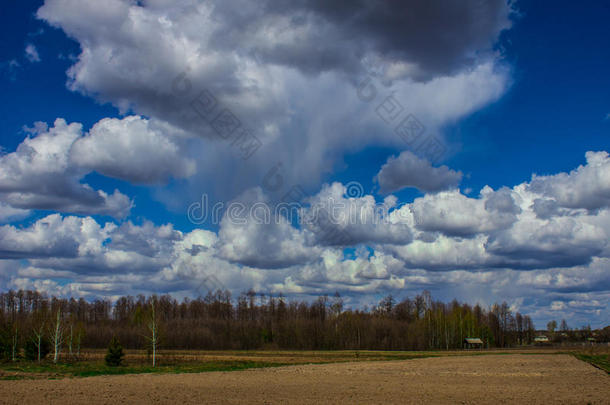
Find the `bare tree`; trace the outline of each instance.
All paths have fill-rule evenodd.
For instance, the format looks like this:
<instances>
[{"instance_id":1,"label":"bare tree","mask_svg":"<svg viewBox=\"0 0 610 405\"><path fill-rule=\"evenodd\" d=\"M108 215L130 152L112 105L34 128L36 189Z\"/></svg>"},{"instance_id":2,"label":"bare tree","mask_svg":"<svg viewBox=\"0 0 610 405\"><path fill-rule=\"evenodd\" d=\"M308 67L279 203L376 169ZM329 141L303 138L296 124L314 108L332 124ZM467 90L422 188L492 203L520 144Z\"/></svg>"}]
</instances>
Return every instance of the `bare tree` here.
<instances>
[{"instance_id":1,"label":"bare tree","mask_svg":"<svg viewBox=\"0 0 610 405\"><path fill-rule=\"evenodd\" d=\"M76 346L76 356L80 356L80 351L82 338L84 337L84 328L81 322L76 325L76 329L74 339Z\"/></svg>"},{"instance_id":2,"label":"bare tree","mask_svg":"<svg viewBox=\"0 0 610 405\"><path fill-rule=\"evenodd\" d=\"M31 339L35 344L37 348L37 361L40 362L41 360L41 350L45 333L46 325L46 311L39 309L33 313L31 330L33 335Z\"/></svg>"},{"instance_id":3,"label":"bare tree","mask_svg":"<svg viewBox=\"0 0 610 405\"><path fill-rule=\"evenodd\" d=\"M14 324L12 328L11 345L11 353L12 361L15 362L16 360L18 346L19 338L19 328L17 324Z\"/></svg>"},{"instance_id":4,"label":"bare tree","mask_svg":"<svg viewBox=\"0 0 610 405\"><path fill-rule=\"evenodd\" d=\"M547 322L547 330L551 336L553 335L557 327L557 322L554 320Z\"/></svg>"},{"instance_id":5,"label":"bare tree","mask_svg":"<svg viewBox=\"0 0 610 405\"><path fill-rule=\"evenodd\" d=\"M53 362L57 363L60 354L64 339L64 326L62 322L61 315L61 309L58 309L55 321L53 326L50 330L50 334L52 345L53 343L54 355Z\"/></svg>"},{"instance_id":6,"label":"bare tree","mask_svg":"<svg viewBox=\"0 0 610 405\"><path fill-rule=\"evenodd\" d=\"M71 319L69 323L69 332L67 337L68 339L68 352L71 358L73 355L73 346L75 337L74 334L74 321Z\"/></svg>"},{"instance_id":7,"label":"bare tree","mask_svg":"<svg viewBox=\"0 0 610 405\"><path fill-rule=\"evenodd\" d=\"M150 310L147 322L147 326L149 333L146 337L150 344L150 348L152 352L152 364L154 368L156 365L156 354L159 342L159 324L156 313L155 306L156 297L152 297L150 301Z\"/></svg>"}]
</instances>

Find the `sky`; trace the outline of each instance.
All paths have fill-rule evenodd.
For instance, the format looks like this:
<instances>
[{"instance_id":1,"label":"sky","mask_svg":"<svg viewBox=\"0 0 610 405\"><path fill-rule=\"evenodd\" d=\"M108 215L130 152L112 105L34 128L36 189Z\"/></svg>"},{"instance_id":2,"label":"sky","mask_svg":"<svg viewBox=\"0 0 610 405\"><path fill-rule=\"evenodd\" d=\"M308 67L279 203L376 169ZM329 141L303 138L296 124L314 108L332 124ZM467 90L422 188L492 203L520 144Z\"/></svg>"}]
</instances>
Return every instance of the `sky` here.
<instances>
[{"instance_id":1,"label":"sky","mask_svg":"<svg viewBox=\"0 0 610 405\"><path fill-rule=\"evenodd\" d=\"M338 291L350 307L372 306L388 293L400 299L428 289L435 298L488 305L506 300L512 310L529 314L540 328L552 319L566 319L571 327L601 327L610 323L610 95L609 3L558 1L552 9L536 1L468 0L453 4L439 1L283 1L48 0L5 3L0 20L0 271L0 289L36 289L52 295L112 299L125 294L171 294L178 298L205 295L209 289L224 288L236 295L251 288L260 293L307 299Z\"/></svg>"}]
</instances>

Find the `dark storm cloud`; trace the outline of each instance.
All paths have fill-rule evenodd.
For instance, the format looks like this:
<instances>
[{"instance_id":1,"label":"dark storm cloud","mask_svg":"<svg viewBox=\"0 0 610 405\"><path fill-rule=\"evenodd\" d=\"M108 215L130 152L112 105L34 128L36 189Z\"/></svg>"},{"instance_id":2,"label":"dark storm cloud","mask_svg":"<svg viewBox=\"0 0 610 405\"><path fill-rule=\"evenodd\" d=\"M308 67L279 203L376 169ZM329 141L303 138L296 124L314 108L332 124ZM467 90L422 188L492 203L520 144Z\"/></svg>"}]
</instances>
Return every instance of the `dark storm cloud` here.
<instances>
[{"instance_id":1,"label":"dark storm cloud","mask_svg":"<svg viewBox=\"0 0 610 405\"><path fill-rule=\"evenodd\" d=\"M420 158L408 151L402 153L397 157L391 157L382 167L376 177L380 187L380 192L385 193L390 193L408 187L413 187L425 192L436 192L456 187L462 179L462 172L451 170L446 166L434 167L425 159Z\"/></svg>"},{"instance_id":2,"label":"dark storm cloud","mask_svg":"<svg viewBox=\"0 0 610 405\"><path fill-rule=\"evenodd\" d=\"M215 6L215 12L229 22L224 30L217 33L217 44L244 44L244 37L255 35L271 26L282 26L276 33L280 35L294 35L288 38L274 38L268 43L254 44L254 50L268 62L293 66L307 72L318 72L328 70L340 70L352 73L361 63L361 59L369 53L376 54L387 60L413 63L417 65L422 79L450 74L473 64L480 53L491 50L500 32L510 26L512 7L506 0L426 1L357 0L349 1L300 0L296 1L267 0L255 15L236 6L234 1Z\"/></svg>"}]
</instances>

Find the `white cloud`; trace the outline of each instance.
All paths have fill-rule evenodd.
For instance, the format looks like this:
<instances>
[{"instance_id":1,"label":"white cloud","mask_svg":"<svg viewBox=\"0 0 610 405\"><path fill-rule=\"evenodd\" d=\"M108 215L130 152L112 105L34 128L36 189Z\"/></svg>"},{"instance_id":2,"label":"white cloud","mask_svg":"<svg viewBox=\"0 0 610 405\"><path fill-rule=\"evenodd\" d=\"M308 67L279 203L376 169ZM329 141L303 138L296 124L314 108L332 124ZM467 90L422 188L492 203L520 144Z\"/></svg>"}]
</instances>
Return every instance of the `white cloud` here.
<instances>
[{"instance_id":1,"label":"white cloud","mask_svg":"<svg viewBox=\"0 0 610 405\"><path fill-rule=\"evenodd\" d=\"M52 235L59 232L53 232L34 240L45 240L49 245L40 245L30 241L32 256L39 251L50 258L31 258L37 266L82 271L87 268L113 272L125 265L135 269L172 269L169 274L185 274L184 264L176 267L176 261L203 255L229 272L235 272L234 266L245 266L258 283L262 283L259 271L275 269L289 279L294 288L299 277L313 282L331 271L338 271L333 282L362 283L363 291L374 287L364 280L376 278L388 279L405 276L405 271L480 271L484 269L521 269L538 271L591 265L610 255L608 232L604 224L610 223L610 209L593 212L578 210L542 219L535 210L532 201L549 196L530 193L526 182L513 188L494 191L487 187L482 190L479 198L468 198L457 191L443 192L416 199L412 204L397 207L395 197L388 197L383 204L377 204L372 196L362 195L349 196L348 187L334 182L310 198L299 213L309 219L315 207L323 207L329 212L328 223L321 224L319 217L297 229L288 219L274 217L273 206L260 189L254 189L237 200L244 206L240 214L224 215L218 234L202 231L206 241L176 250L185 236L168 226L156 227L149 223L139 226L127 223L113 231L109 242L99 248L99 242L93 243L97 253L92 256L74 255L74 249L56 253ZM346 246L363 244L374 245L374 253L361 253L355 264L341 255L331 263L341 263L320 270L320 256L325 264ZM7 242L22 239L16 229L8 227L5 250L7 257L28 257L28 251ZM548 279L539 288L572 288L563 276L553 284ZM339 243L330 243L325 237L330 230L348 236ZM390 272L382 263L372 264L372 257L382 257L394 259ZM62 241L58 246L79 247L83 242ZM284 281L276 280L273 285L281 285ZM43 227L37 224L34 230Z\"/></svg>"},{"instance_id":2,"label":"white cloud","mask_svg":"<svg viewBox=\"0 0 610 405\"><path fill-rule=\"evenodd\" d=\"M563 173L547 176L533 176L528 188L529 191L553 198L560 206L570 208L582 208L592 210L610 206L610 157L607 151L588 151L586 155L587 164L579 167L569 173Z\"/></svg>"},{"instance_id":3,"label":"white cloud","mask_svg":"<svg viewBox=\"0 0 610 405\"><path fill-rule=\"evenodd\" d=\"M227 288L236 293L252 288L268 293L308 296L339 290L354 306L369 303L388 293L401 296L434 287L435 295L448 299L456 298L488 305L500 295L516 308L533 316L535 320L564 317L572 324L587 319L602 322L609 285L607 275L608 258L598 256L606 254L608 237L604 225L610 217L610 210L591 212L574 210L571 214L539 219L531 206L532 197L519 185L510 197L522 207L511 227L482 226L467 238L417 229L409 204L390 210L390 221L405 227L416 238L397 243L388 242L385 234L370 223L356 221L354 231L364 226L375 239L373 248L358 245L353 256L340 247L324 247L315 228L296 229L287 221L277 223L257 223L251 215L224 218L218 233L198 229L185 234L174 230L171 225L156 226L148 222L138 225L128 222L120 226L109 223L102 226L91 218L64 217L54 214L37 221L29 227L20 229L7 225L0 228L0 251L4 259L24 259L28 261L5 274L5 285L17 288L39 288L50 293L94 297L144 292L171 292L178 295L205 295L208 289ZM331 196L346 201L360 213L370 196L346 198L346 186L337 183L327 187L311 201L323 200ZM494 192L488 189L472 202L476 210L509 206L508 191ZM252 190L239 200L250 206L267 198L258 190ZM55 282L56 278L72 280L61 285ZM386 201L387 207L396 207L396 201ZM350 210L339 210L338 218Z\"/></svg>"},{"instance_id":4,"label":"white cloud","mask_svg":"<svg viewBox=\"0 0 610 405\"><path fill-rule=\"evenodd\" d=\"M287 267L315 260L320 253L320 248L313 246L313 236L310 232L296 229L291 225L287 218L281 215L275 215L276 211L271 208L259 187L249 191L232 203L234 207L240 207L239 212L228 209L222 220L220 225L218 246L221 256L231 261L254 267L267 268Z\"/></svg>"},{"instance_id":5,"label":"white cloud","mask_svg":"<svg viewBox=\"0 0 610 405\"><path fill-rule=\"evenodd\" d=\"M305 227L314 233L318 244L325 245L352 245L362 243L387 243L406 244L412 239L411 226L401 217L402 211L395 210L396 198L389 197L381 204L377 204L373 196L360 194L359 188L354 196L349 196L350 190L341 183L336 182L330 185L325 185L319 193L309 198L309 206L302 210L302 219Z\"/></svg>"},{"instance_id":6,"label":"white cloud","mask_svg":"<svg viewBox=\"0 0 610 405\"><path fill-rule=\"evenodd\" d=\"M25 55L28 60L32 63L40 62L42 60L41 59L38 52L36 48L32 43L26 45L25 51Z\"/></svg>"},{"instance_id":7,"label":"white cloud","mask_svg":"<svg viewBox=\"0 0 610 405\"><path fill-rule=\"evenodd\" d=\"M183 156L179 147L176 142L167 136L168 128L164 128L150 121L137 116L129 116L122 119L109 118L103 119L96 123L86 135L76 140L72 146L71 153L71 160L77 165L100 173L107 176L126 180L135 183L153 184L166 182L169 177L180 178L188 177L194 174L196 168L193 160Z\"/></svg>"},{"instance_id":8,"label":"white cloud","mask_svg":"<svg viewBox=\"0 0 610 405\"><path fill-rule=\"evenodd\" d=\"M550 309L553 311L558 311L567 309L567 305L564 302L560 301L552 301Z\"/></svg>"},{"instance_id":9,"label":"white cloud","mask_svg":"<svg viewBox=\"0 0 610 405\"><path fill-rule=\"evenodd\" d=\"M609 242L603 229L596 225L585 222L581 217L555 217L549 220L543 220L536 218L530 213L526 213L509 229L494 235L487 244L487 251L493 254L503 256L512 263L512 267L541 268L554 266L559 267L567 267L588 263L593 257L601 254Z\"/></svg>"},{"instance_id":10,"label":"white cloud","mask_svg":"<svg viewBox=\"0 0 610 405\"><path fill-rule=\"evenodd\" d=\"M129 211L132 204L128 197L115 190L113 194L109 194L102 190L93 190L90 185L78 182L87 172L70 164L70 149L74 141L82 135L82 125L77 123L68 124L62 119L57 119L53 127L32 137L26 138L18 147L16 151L0 157L0 200L11 207L19 209L34 209L53 210L83 214L98 214L124 217Z\"/></svg>"},{"instance_id":11,"label":"white cloud","mask_svg":"<svg viewBox=\"0 0 610 405\"><path fill-rule=\"evenodd\" d=\"M28 228L20 229L7 225L0 227L0 255L4 258L40 258L44 257L59 258L86 256L98 253L102 248L102 244L107 238L110 231L114 230L115 225L108 223L102 228L94 219L88 217L84 218L72 217L63 218L58 214L53 214L37 221Z\"/></svg>"},{"instance_id":12,"label":"white cloud","mask_svg":"<svg viewBox=\"0 0 610 405\"><path fill-rule=\"evenodd\" d=\"M509 227L517 220L517 215L521 210L513 198L513 194L507 188L495 191L488 187L481 189L480 198L470 198L463 195L457 190L442 192L435 194L429 194L415 200L411 206L417 228L423 231L434 232L440 232L452 236L470 236L480 233L486 233Z\"/></svg>"},{"instance_id":13,"label":"white cloud","mask_svg":"<svg viewBox=\"0 0 610 405\"><path fill-rule=\"evenodd\" d=\"M430 241L416 240L407 245L393 246L384 246L382 250L394 255L403 261L408 268L429 270L433 271L438 270L450 270L457 269L476 270L488 267L493 267L494 263L494 259L486 250L485 245L488 237L481 235L469 239L453 238L441 235Z\"/></svg>"},{"instance_id":14,"label":"white cloud","mask_svg":"<svg viewBox=\"0 0 610 405\"><path fill-rule=\"evenodd\" d=\"M51 129L44 123L36 122L33 128L24 128L30 134L18 147L16 151L0 157L0 199L6 207L25 210L31 209L54 210L82 214L98 214L124 217L129 213L132 203L128 197L116 190L111 195L102 190L93 190L89 185L79 182L85 175L93 171L134 183L159 184L167 182L170 177L179 178L191 176L195 171L195 162L184 155L180 137L180 131L161 123L152 122L138 116L130 116L120 119L103 119L94 125L88 133L83 134L82 125L78 123L67 124L64 119L57 119Z\"/></svg>"},{"instance_id":15,"label":"white cloud","mask_svg":"<svg viewBox=\"0 0 610 405\"><path fill-rule=\"evenodd\" d=\"M80 181L91 171L135 183L160 185L170 178L184 179L178 187L158 192L180 205L212 190L225 200L237 198L248 207L278 199L295 184L310 192L319 188L322 177L336 169L345 155L372 146L409 149L394 129L408 113L423 123L426 136L442 137L442 128L498 99L510 85L510 72L491 49L500 32L510 26L510 3L469 1L449 6L434 2L385 3L386 7L370 7L366 1L355 5L265 1L256 4L239 0L203 3L188 0L139 2L78 0L47 0L37 15L79 42L81 53L68 72L68 88L140 115L101 120L86 134L80 125L58 120L50 129L38 123L15 152L0 157L0 218L23 218L34 208L86 214L127 215L132 203L126 195L93 189ZM431 285L442 294L489 304L498 295L540 319L570 310L599 311L608 299L608 259L610 255L610 164L607 152L587 152L587 163L568 173L533 177L531 181L497 191L485 186L474 199L454 189L463 175L445 166L434 167L410 151L389 160L376 177L383 193L414 186L429 194L401 207L393 195L378 203L373 195L350 195L345 184L333 183L309 198L300 214L312 213L311 205L327 206L333 218L298 226L283 218L260 224L249 214L223 219L217 232L199 229L183 234L169 225L98 223L94 218L50 215L26 227L0 226L0 278L2 285L84 296L109 296L137 292L167 292L195 295L211 281L237 292L252 287L261 291L311 295L337 290L369 299L386 292L410 293ZM216 131L192 110L192 102L206 88L218 102L215 114L226 108L264 144L248 161L239 160L234 135ZM380 70L373 102L359 98L358 87L370 62ZM275 190L254 189L277 162L282 162L281 183ZM380 106L392 95L400 115L382 115ZM327 236L332 232L346 237L339 242ZM411 13L386 13L409 6ZM184 80L174 80L188 68ZM583 302L600 303L588 308Z\"/></svg>"},{"instance_id":16,"label":"white cloud","mask_svg":"<svg viewBox=\"0 0 610 405\"><path fill-rule=\"evenodd\" d=\"M17 209L3 203L0 203L0 223L5 223L14 221L22 219L30 215L31 213L29 210Z\"/></svg>"},{"instance_id":17,"label":"white cloud","mask_svg":"<svg viewBox=\"0 0 610 405\"><path fill-rule=\"evenodd\" d=\"M164 121L202 139L197 159L198 173L185 182L184 188L167 195L168 202L178 191L187 201L195 199L205 190L215 189L223 200L231 200L247 189L260 185L260 180L273 164L284 162L285 186L299 184L311 191L319 187L322 176L340 163L344 155L374 145L405 149L405 142L393 132L398 122L385 123L375 110L393 92L404 109L403 114L412 113L425 125L427 135L439 136L442 127L497 99L508 88L510 72L501 68L491 48L501 31L510 27L511 7L504 1L494 1L482 7L474 1L463 4L453 20L445 18L456 9L435 3L424 7L417 2L409 3L409 13L404 12L404 4L392 3L381 9L362 3L358 14L355 7L331 6L350 18L354 26L337 24L336 14L314 3L290 4L267 2L260 6L237 0L199 4L184 0L172 3L136 4L113 0L101 6L95 1L65 1L47 0L37 13L40 18L61 29L80 43L82 54L68 72L70 89L110 102L121 109ZM261 149L246 162L240 160L231 143L237 140L236 131L224 141L193 109L192 103L206 88L219 104L210 118L226 108L263 143ZM359 100L357 88L369 59L377 60L392 77L392 88L376 83L377 98L369 103ZM401 63L415 66L410 72L396 68ZM377 24L367 18L385 18L389 23ZM402 17L384 11L399 7ZM398 40L396 31L406 33ZM443 25L432 24L441 18Z\"/></svg>"}]
</instances>

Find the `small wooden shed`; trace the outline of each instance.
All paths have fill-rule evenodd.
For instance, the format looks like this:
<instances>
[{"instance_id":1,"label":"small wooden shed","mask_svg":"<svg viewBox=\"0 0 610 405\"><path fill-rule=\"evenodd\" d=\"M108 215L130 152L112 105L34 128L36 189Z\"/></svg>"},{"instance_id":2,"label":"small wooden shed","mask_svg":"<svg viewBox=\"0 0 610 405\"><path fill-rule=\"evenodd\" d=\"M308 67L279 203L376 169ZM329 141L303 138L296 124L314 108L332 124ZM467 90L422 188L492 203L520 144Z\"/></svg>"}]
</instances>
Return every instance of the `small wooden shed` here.
<instances>
[{"instance_id":1,"label":"small wooden shed","mask_svg":"<svg viewBox=\"0 0 610 405\"><path fill-rule=\"evenodd\" d=\"M479 338L465 338L464 341L464 347L468 349L482 349L484 345L484 342Z\"/></svg>"}]
</instances>

